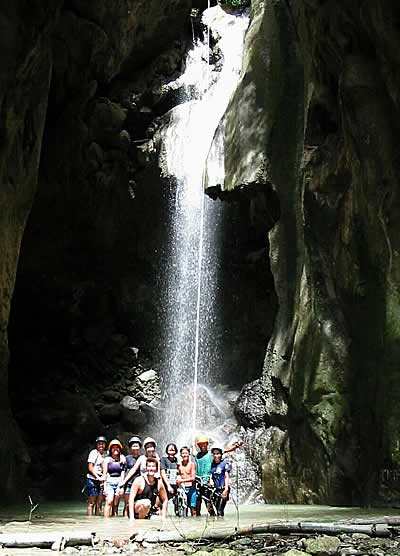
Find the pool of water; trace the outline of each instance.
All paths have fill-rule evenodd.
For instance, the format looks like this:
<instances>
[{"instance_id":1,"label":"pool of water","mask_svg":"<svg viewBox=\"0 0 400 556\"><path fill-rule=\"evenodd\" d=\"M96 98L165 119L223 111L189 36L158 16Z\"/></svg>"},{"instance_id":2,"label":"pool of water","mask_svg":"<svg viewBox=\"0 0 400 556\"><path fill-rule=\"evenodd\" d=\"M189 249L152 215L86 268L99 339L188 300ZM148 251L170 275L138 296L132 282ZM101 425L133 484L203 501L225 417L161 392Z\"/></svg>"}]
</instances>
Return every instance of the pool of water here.
<instances>
[{"instance_id":1,"label":"pool of water","mask_svg":"<svg viewBox=\"0 0 400 556\"><path fill-rule=\"evenodd\" d=\"M164 530L176 530L182 532L218 527L244 527L252 524L283 520L312 521L320 521L333 522L338 520L356 518L368 518L386 515L398 515L400 511L392 508L372 508L366 509L355 507L339 507L316 505L242 505L237 508L231 501L226 508L226 514L224 520L211 521L205 515L197 518L176 518L170 507L167 521ZM4 507L0 509L0 531L4 533L35 533L39 532L48 533L52 532L63 533L79 532L89 534L95 531L100 538L128 538L132 533L133 526L128 519L121 516L105 519L101 517L87 517L86 512L86 507L84 503L56 503L48 504L44 503L39 505L33 514L31 522L28 521L30 506ZM160 522L156 520L135 520L134 527L136 531L158 530Z\"/></svg>"}]
</instances>

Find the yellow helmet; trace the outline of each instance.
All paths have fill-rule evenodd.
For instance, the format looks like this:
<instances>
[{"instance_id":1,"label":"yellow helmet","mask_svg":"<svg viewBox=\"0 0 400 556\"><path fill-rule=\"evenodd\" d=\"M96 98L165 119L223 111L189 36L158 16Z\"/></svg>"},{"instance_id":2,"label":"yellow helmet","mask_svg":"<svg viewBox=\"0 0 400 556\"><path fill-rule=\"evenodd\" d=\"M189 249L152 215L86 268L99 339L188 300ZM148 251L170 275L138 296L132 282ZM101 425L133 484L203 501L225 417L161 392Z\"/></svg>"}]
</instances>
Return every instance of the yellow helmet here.
<instances>
[{"instance_id":1,"label":"yellow helmet","mask_svg":"<svg viewBox=\"0 0 400 556\"><path fill-rule=\"evenodd\" d=\"M110 441L108 448L109 451L113 445L118 445L120 447L121 451L123 447L121 443L118 439L114 439Z\"/></svg>"},{"instance_id":2,"label":"yellow helmet","mask_svg":"<svg viewBox=\"0 0 400 556\"><path fill-rule=\"evenodd\" d=\"M209 442L209 440L208 436L204 435L199 435L196 439L196 444L207 443Z\"/></svg>"}]
</instances>

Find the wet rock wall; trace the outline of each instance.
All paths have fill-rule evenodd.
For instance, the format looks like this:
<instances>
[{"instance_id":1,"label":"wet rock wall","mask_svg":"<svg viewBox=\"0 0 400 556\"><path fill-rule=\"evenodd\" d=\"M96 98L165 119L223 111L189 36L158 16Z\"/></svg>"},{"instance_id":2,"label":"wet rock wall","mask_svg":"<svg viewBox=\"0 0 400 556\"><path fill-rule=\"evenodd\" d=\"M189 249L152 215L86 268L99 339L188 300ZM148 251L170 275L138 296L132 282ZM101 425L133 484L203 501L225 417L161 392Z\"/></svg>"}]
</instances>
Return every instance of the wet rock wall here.
<instances>
[{"instance_id":1,"label":"wet rock wall","mask_svg":"<svg viewBox=\"0 0 400 556\"><path fill-rule=\"evenodd\" d=\"M29 461L29 456L11 413L8 398L9 347L8 327L17 269L21 285L21 299L20 337L24 328L24 310L29 317L24 340L13 344L15 366L11 368L11 382L24 381L24 374L40 373L46 359L56 362L60 350L83 336L89 344L101 344L117 327L104 307L114 302L110 277L98 268L115 268L115 258L110 255L126 229L124 225L129 204L128 153L131 135L124 129L125 111L101 97L103 88L122 72L130 72L157 54L183 30L190 5L186 1L145 2L121 1L113 4L76 2L27 2L21 1L3 4L0 11L2 31L1 82L0 90L2 141L1 156L1 246L0 331L1 431L0 461L2 472L1 492L4 497L23 481ZM82 317L81 299L96 308L89 318ZM29 215L29 231L24 235L23 258L19 259L22 238ZM37 333L40 326L53 330L50 341L48 332ZM26 356L23 367L17 356L22 350ZM19 336L11 322L13 341ZM30 213L34 198L36 208ZM35 356L30 365L32 350Z\"/></svg>"},{"instance_id":2,"label":"wet rock wall","mask_svg":"<svg viewBox=\"0 0 400 556\"><path fill-rule=\"evenodd\" d=\"M280 308L265 359L262 379L244 388L236 413L249 430L250 438L264 430L264 455L259 457L263 472L264 495L267 500L366 504L399 497L395 485L385 483L383 469L398 467L397 340L398 286L397 277L397 195L398 81L396 77L399 10L387 2L369 3L294 2L252 2L253 20L263 31L248 34L249 61L238 99L232 99L232 107L247 95L252 115L261 115L261 136L238 122L234 108L227 116L226 129L231 129L232 145L225 153L227 190L245 186L256 179L277 194L281 214L269 233L271 265ZM233 162L238 151L242 160L259 152L259 163L250 170ZM264 72L253 71L263 65Z\"/></svg>"}]
</instances>

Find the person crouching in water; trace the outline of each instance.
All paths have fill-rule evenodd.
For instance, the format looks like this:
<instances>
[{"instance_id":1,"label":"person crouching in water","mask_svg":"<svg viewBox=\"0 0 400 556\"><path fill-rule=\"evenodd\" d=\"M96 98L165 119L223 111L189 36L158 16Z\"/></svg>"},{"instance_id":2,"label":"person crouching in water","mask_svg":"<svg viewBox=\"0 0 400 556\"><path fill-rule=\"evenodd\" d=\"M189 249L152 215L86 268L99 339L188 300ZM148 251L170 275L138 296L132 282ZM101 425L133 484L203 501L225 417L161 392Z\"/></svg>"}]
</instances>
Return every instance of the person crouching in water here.
<instances>
[{"instance_id":1,"label":"person crouching in water","mask_svg":"<svg viewBox=\"0 0 400 556\"><path fill-rule=\"evenodd\" d=\"M103 474L105 478L105 482L104 491L105 497L104 517L109 517L112 509L112 515L114 516L118 515L118 507L120 499L123 494L123 490L120 486L120 482L124 480L126 464L125 456L121 454L122 446L121 442L115 438L109 444L109 456L105 458L103 465Z\"/></svg>"},{"instance_id":2,"label":"person crouching in water","mask_svg":"<svg viewBox=\"0 0 400 556\"><path fill-rule=\"evenodd\" d=\"M230 484L230 475L231 467L229 463L222 459L223 451L220 447L213 447L211 450L213 456L213 460L211 464L211 474L209 483L210 487L215 487L216 496L213 497L213 504L209 504L208 508L210 515L215 515L215 511L217 512L217 516L224 516L224 509L229 498Z\"/></svg>"},{"instance_id":3,"label":"person crouching in water","mask_svg":"<svg viewBox=\"0 0 400 556\"><path fill-rule=\"evenodd\" d=\"M168 507L168 497L165 487L161 478L155 478L158 467L158 461L154 458L148 457L146 461L146 473L133 481L129 499L129 514L130 520L150 518L151 515L159 511L156 507L157 496L161 505L162 528L166 519Z\"/></svg>"},{"instance_id":4,"label":"person crouching in water","mask_svg":"<svg viewBox=\"0 0 400 556\"><path fill-rule=\"evenodd\" d=\"M104 500L103 485L103 479L104 481L102 466L107 454L106 449L107 439L103 436L96 437L96 448L90 451L87 462L88 462L88 472L86 478L86 489L88 496L87 516L92 516L95 508L95 515L101 515L101 508Z\"/></svg>"}]
</instances>

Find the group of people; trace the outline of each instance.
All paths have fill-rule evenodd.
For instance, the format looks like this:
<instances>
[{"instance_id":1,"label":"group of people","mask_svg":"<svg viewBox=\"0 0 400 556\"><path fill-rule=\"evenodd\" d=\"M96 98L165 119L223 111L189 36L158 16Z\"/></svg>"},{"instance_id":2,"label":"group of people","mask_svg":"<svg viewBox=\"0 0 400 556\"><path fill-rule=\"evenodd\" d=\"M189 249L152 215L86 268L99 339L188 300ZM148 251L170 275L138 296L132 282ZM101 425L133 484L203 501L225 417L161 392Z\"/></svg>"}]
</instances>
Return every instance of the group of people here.
<instances>
[{"instance_id":1,"label":"group of people","mask_svg":"<svg viewBox=\"0 0 400 556\"><path fill-rule=\"evenodd\" d=\"M185 489L186 503L192 516L200 516L202 500L206 500L208 512L212 515L223 516L225 507L229 497L231 465L223 458L224 453L233 451L244 443L240 440L223 449L214 445L209 453L209 438L205 435L201 435L196 438L197 451L194 447L183 446L179 451L180 457L178 461L178 449L175 443L169 443L166 447L166 455L160 458L156 452L156 441L149 436L142 441L137 435L129 439L129 454L125 456L122 452L123 448L122 443L117 439L111 440L108 445L105 436L96 437L96 448L90 451L88 458L88 472L86 478L86 490L88 497L87 515L101 515L104 501L104 516L117 515L121 497L124 501L123 515L128 516L131 520L148 518L153 514L158 514L165 520L168 508L168 500L172 498L176 504L177 489ZM212 504L208 493L213 492ZM143 446L144 453L140 454Z\"/></svg>"}]
</instances>

